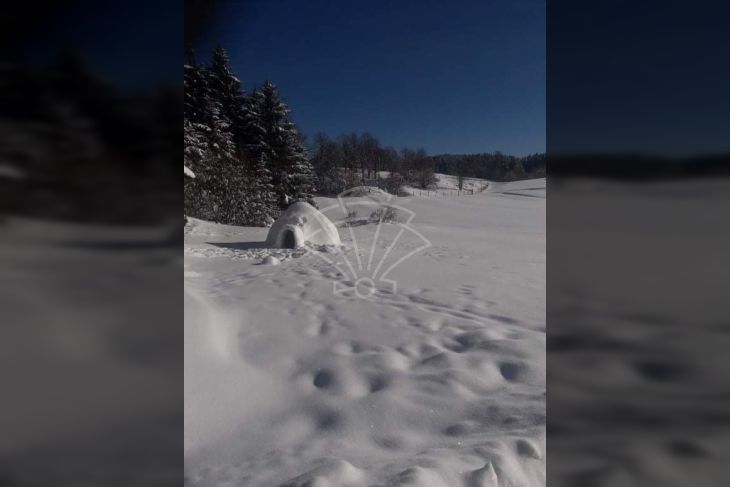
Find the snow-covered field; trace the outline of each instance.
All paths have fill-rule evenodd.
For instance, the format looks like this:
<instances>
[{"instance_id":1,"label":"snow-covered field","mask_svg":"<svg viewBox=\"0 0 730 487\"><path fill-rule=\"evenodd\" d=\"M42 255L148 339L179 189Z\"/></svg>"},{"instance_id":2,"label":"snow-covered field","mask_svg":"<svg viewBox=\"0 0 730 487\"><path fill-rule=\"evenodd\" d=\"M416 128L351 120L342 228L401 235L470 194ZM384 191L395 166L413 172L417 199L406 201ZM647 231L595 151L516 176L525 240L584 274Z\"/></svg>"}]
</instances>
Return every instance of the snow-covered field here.
<instances>
[{"instance_id":1,"label":"snow-covered field","mask_svg":"<svg viewBox=\"0 0 730 487\"><path fill-rule=\"evenodd\" d=\"M415 214L404 237L392 245L402 225L365 223L339 229L344 248L273 250L262 248L268 229L236 227L191 220L185 235L185 439L186 483L203 486L374 486L471 487L494 485L545 485L545 179L491 184L483 193L457 198L398 198L394 203ZM381 260L391 264L413 252L387 275L396 285L363 299L367 292L346 287L354 278L333 263L358 262L357 276L367 275ZM320 209L338 204L336 199L318 199ZM261 264L270 255L277 257L278 265ZM431 244L420 251L419 233Z\"/></svg>"}]
</instances>

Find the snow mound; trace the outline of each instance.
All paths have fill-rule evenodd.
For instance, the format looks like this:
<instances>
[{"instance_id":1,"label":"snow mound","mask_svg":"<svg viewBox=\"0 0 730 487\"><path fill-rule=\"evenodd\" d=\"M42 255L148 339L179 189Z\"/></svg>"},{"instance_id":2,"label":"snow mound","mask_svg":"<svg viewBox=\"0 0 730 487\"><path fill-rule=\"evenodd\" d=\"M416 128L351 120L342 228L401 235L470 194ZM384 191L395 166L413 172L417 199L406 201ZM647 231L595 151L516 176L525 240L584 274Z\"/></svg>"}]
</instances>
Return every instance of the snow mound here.
<instances>
[{"instance_id":1,"label":"snow mound","mask_svg":"<svg viewBox=\"0 0 730 487\"><path fill-rule=\"evenodd\" d=\"M324 215L311 205L305 202L298 202L291 205L271 227L266 240L266 246L274 248L297 248L302 246L307 242L316 245L341 245L340 238L336 226Z\"/></svg>"},{"instance_id":2,"label":"snow mound","mask_svg":"<svg viewBox=\"0 0 730 487\"><path fill-rule=\"evenodd\" d=\"M278 265L282 262L279 259L271 255L269 255L264 258L261 263L263 265Z\"/></svg>"}]
</instances>

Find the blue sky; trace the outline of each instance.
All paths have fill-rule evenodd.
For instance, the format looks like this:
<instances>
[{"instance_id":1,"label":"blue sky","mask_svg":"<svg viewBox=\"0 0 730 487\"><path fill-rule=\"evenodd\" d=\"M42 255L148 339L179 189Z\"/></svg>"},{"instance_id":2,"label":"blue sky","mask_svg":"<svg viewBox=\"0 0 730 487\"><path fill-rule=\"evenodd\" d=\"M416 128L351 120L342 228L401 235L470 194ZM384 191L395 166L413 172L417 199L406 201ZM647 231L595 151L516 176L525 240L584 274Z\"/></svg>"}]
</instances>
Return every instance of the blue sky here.
<instances>
[{"instance_id":1,"label":"blue sky","mask_svg":"<svg viewBox=\"0 0 730 487\"><path fill-rule=\"evenodd\" d=\"M423 147L431 154L499 151L519 155L545 151L546 42L544 1L496 0L436 1L377 1L270 0L223 2L213 23L196 46L198 60L207 60L210 51L218 42L228 49L234 69L247 90L268 78L278 85L303 133L310 136L319 131L334 135L345 132L371 132L385 145Z\"/></svg>"}]
</instances>

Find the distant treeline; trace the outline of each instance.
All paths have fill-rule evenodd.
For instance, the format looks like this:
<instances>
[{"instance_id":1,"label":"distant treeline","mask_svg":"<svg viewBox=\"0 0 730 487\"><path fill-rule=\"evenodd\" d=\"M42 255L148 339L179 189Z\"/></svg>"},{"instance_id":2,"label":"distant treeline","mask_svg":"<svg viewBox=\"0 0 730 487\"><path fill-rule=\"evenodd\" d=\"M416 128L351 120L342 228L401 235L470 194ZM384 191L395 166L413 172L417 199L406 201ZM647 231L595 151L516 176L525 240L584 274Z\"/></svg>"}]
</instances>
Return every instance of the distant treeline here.
<instances>
[{"instance_id":1,"label":"distant treeline","mask_svg":"<svg viewBox=\"0 0 730 487\"><path fill-rule=\"evenodd\" d=\"M534 154L524 157L509 156L498 151L491 153L465 154L458 155L446 154L433 156L429 158L433 163L436 172L464 177L469 177L485 179L496 181L510 181L546 177L546 153L540 153Z\"/></svg>"},{"instance_id":2,"label":"distant treeline","mask_svg":"<svg viewBox=\"0 0 730 487\"><path fill-rule=\"evenodd\" d=\"M410 184L425 188L435 183L434 168L424 149L412 149L406 148L399 150L392 147L382 147L378 139L368 133L362 134L343 134L334 139L322 133L314 135L310 156L317 182L318 192L322 194L336 194L352 187L362 185L377 185L390 192L397 193L403 185Z\"/></svg>"},{"instance_id":3,"label":"distant treeline","mask_svg":"<svg viewBox=\"0 0 730 487\"><path fill-rule=\"evenodd\" d=\"M310 154L319 192L325 194L335 194L351 187L363 184L377 185L390 192L397 193L404 184L426 189L436 184L435 172L464 177L482 178L497 181L508 181L546 176L545 154L536 154L521 158L503 154L499 152L478 154L456 155L449 154L430 156L422 149L383 147L377 138L370 134L343 134L335 138L319 132L313 139Z\"/></svg>"}]
</instances>

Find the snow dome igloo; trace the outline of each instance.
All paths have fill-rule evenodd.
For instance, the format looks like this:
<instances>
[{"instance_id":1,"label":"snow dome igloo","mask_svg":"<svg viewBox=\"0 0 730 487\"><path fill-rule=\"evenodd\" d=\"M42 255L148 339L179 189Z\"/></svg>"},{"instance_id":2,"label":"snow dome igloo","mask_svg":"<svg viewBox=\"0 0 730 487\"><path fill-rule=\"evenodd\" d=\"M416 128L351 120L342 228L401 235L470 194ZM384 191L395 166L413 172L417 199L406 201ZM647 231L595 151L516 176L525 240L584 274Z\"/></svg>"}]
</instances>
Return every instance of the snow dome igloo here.
<instances>
[{"instance_id":1,"label":"snow dome igloo","mask_svg":"<svg viewBox=\"0 0 730 487\"><path fill-rule=\"evenodd\" d=\"M335 225L324 215L311 205L305 202L298 202L289 206L272 226L266 240L266 246L274 248L286 248L293 249L301 246L306 242L318 245L341 245L339 234Z\"/></svg>"}]
</instances>

